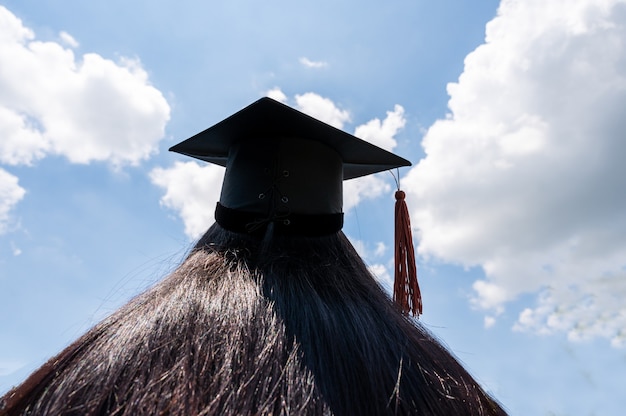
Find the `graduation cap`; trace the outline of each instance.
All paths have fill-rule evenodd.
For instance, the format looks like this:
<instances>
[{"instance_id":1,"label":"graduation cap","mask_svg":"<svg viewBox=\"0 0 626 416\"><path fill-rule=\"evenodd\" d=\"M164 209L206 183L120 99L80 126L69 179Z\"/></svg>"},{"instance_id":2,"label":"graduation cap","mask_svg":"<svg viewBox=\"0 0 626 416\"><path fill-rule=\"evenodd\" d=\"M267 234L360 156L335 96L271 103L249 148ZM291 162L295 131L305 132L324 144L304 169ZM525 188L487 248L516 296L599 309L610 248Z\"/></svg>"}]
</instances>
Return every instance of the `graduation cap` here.
<instances>
[{"instance_id":1,"label":"graduation cap","mask_svg":"<svg viewBox=\"0 0 626 416\"><path fill-rule=\"evenodd\" d=\"M343 225L342 204L342 180L351 179L402 166L411 166L409 161L272 99L262 98L213 126L172 147L172 151L226 167L226 173L216 213L216 221L230 231L255 233L269 223L274 223L277 231L290 234L323 235L338 231Z\"/></svg>"},{"instance_id":2,"label":"graduation cap","mask_svg":"<svg viewBox=\"0 0 626 416\"><path fill-rule=\"evenodd\" d=\"M272 99L262 98L213 126L174 146L169 150L226 167L226 171L219 201L215 213L216 222L227 230L255 235L263 235L269 227L276 233L314 237L338 232L343 226L343 204L342 181L412 164L409 161ZM398 190L396 194L396 234L394 299L398 302L403 313L421 313L421 297L417 283L414 254L409 220L403 192Z\"/></svg>"}]
</instances>

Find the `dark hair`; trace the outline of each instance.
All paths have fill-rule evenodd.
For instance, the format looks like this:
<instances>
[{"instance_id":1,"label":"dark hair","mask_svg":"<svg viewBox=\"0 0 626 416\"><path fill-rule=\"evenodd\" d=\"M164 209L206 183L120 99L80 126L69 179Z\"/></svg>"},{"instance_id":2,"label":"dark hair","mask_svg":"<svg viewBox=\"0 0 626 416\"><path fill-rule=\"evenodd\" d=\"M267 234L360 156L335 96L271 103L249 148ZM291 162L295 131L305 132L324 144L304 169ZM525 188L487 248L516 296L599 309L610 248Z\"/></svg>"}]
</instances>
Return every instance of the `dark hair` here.
<instances>
[{"instance_id":1,"label":"dark hair","mask_svg":"<svg viewBox=\"0 0 626 416\"><path fill-rule=\"evenodd\" d=\"M22 384L6 394L0 404L0 415L26 414L81 415L93 414L138 415L178 414L182 415L299 414L347 414L502 415L504 411L421 325L402 315L371 275L343 233L313 238L275 236L261 240L226 231L215 224L204 236L179 268L156 286L132 300L47 363Z\"/></svg>"}]
</instances>

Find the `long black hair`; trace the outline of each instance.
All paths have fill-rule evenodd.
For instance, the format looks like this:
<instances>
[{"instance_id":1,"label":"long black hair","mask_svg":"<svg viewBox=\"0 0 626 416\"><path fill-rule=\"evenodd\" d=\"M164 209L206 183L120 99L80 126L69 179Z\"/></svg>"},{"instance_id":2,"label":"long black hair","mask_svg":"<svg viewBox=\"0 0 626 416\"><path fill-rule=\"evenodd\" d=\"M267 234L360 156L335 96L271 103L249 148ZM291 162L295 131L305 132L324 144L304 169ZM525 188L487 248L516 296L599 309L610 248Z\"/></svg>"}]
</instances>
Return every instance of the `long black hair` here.
<instances>
[{"instance_id":1,"label":"long black hair","mask_svg":"<svg viewBox=\"0 0 626 416\"><path fill-rule=\"evenodd\" d=\"M402 315L378 284L342 232L316 238L272 236L260 239L224 230L215 224L202 238L181 265L163 281L125 305L55 357L22 384L6 394L0 404L0 415L105 415L171 415L322 414L349 415L409 414L430 415L499 415L506 414L442 345L419 324Z\"/></svg>"}]
</instances>

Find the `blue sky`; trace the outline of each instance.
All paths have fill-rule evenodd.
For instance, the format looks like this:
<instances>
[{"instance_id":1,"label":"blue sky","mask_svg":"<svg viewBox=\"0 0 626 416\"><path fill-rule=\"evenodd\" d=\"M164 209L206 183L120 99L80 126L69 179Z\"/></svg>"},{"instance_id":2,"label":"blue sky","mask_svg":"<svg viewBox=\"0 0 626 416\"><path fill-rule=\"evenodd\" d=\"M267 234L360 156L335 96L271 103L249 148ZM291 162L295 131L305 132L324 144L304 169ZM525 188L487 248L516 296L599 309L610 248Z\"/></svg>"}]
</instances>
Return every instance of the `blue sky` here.
<instances>
[{"instance_id":1,"label":"blue sky","mask_svg":"<svg viewBox=\"0 0 626 416\"><path fill-rule=\"evenodd\" d=\"M623 413L626 378L626 242L626 176L623 108L626 104L626 2L617 0L493 1L287 2L95 1L0 0L0 392L4 392L125 301L175 268L200 232L211 223L222 171L167 152L168 148L267 94L414 161L412 168L401 170L419 254L419 276L425 303L422 320L513 415L617 415ZM345 183L346 232L384 285L389 283L394 181L387 173Z\"/></svg>"}]
</instances>

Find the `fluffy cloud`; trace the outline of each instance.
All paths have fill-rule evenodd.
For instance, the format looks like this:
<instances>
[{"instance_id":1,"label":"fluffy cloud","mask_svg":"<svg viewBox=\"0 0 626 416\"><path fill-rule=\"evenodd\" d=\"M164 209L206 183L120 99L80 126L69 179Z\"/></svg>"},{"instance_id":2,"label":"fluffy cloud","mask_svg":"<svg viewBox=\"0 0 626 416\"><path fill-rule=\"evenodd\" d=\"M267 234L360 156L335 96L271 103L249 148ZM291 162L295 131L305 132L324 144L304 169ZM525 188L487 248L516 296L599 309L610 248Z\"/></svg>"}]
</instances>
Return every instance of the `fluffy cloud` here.
<instances>
[{"instance_id":1,"label":"fluffy cloud","mask_svg":"<svg viewBox=\"0 0 626 416\"><path fill-rule=\"evenodd\" d=\"M359 204L362 200L373 199L388 193L391 191L391 186L378 175L371 175L362 177L345 181L343 185L344 207L344 211L347 212Z\"/></svg>"},{"instance_id":2,"label":"fluffy cloud","mask_svg":"<svg viewBox=\"0 0 626 416\"><path fill-rule=\"evenodd\" d=\"M384 264L378 263L387 252L387 248L383 242L378 242L373 249L367 244L364 241L350 238L350 240L361 258L368 264L368 268L370 272L378 281L381 286L391 295L393 292L393 287L394 283L393 278L389 272L388 268ZM393 271L393 263L390 263L391 267Z\"/></svg>"},{"instance_id":3,"label":"fluffy cloud","mask_svg":"<svg viewBox=\"0 0 626 416\"><path fill-rule=\"evenodd\" d=\"M60 40L68 46L72 48L77 48L79 45L78 41L74 38L68 33L64 31L60 31L59 36Z\"/></svg>"},{"instance_id":4,"label":"fluffy cloud","mask_svg":"<svg viewBox=\"0 0 626 416\"><path fill-rule=\"evenodd\" d=\"M339 109L331 100L314 93L310 92L304 94L295 96L296 105L299 110L334 127L341 129L346 122L350 121L350 115L348 111Z\"/></svg>"},{"instance_id":5,"label":"fluffy cloud","mask_svg":"<svg viewBox=\"0 0 626 416\"><path fill-rule=\"evenodd\" d=\"M486 42L466 57L464 70L457 83L448 85L450 114L430 127L422 143L427 156L406 176L404 184L413 203L412 223L419 229L419 253L458 263L482 266L486 279L475 282L473 304L497 316L507 303L525 294L536 294L536 302L521 311L516 329L544 332L564 331L573 339L602 336L619 346L626 338L626 309L623 300L626 295L626 165L622 159L626 151L624 110L626 103L626 2L617 0L525 1L503 0L496 18L488 24ZM492 325L494 319L490 316L485 324Z\"/></svg>"},{"instance_id":6,"label":"fluffy cloud","mask_svg":"<svg viewBox=\"0 0 626 416\"><path fill-rule=\"evenodd\" d=\"M328 67L328 63L323 61L313 61L305 57L301 57L299 60L300 64L301 64L307 68L312 68L316 69Z\"/></svg>"},{"instance_id":7,"label":"fluffy cloud","mask_svg":"<svg viewBox=\"0 0 626 416\"><path fill-rule=\"evenodd\" d=\"M280 102L284 103L287 101L287 97L282 91L280 88L273 88L266 93L266 96Z\"/></svg>"},{"instance_id":8,"label":"fluffy cloud","mask_svg":"<svg viewBox=\"0 0 626 416\"><path fill-rule=\"evenodd\" d=\"M10 212L15 205L22 199L25 194L25 190L18 185L18 178L10 174L4 170L0 168L0 234L5 232L10 220Z\"/></svg>"},{"instance_id":9,"label":"fluffy cloud","mask_svg":"<svg viewBox=\"0 0 626 416\"><path fill-rule=\"evenodd\" d=\"M394 137L404 126L406 122L404 115L404 108L399 105L395 105L394 110L387 112L387 117L382 121L377 118L371 120L363 125L357 127L354 134L360 138L376 145L386 150L391 151L394 149L397 143Z\"/></svg>"},{"instance_id":10,"label":"fluffy cloud","mask_svg":"<svg viewBox=\"0 0 626 416\"><path fill-rule=\"evenodd\" d=\"M393 295L394 279L390 273L385 265L378 263L370 266L368 268L371 274L375 277L378 282L387 292L391 296Z\"/></svg>"},{"instance_id":11,"label":"fluffy cloud","mask_svg":"<svg viewBox=\"0 0 626 416\"><path fill-rule=\"evenodd\" d=\"M157 151L157 144L164 134L164 127L169 118L169 106L160 91L150 85L147 74L138 61L133 59L122 59L117 63L93 53L86 54L77 60L73 51L56 42L36 40L35 34L7 9L0 5L0 136L0 162L7 164L29 164L49 154L61 155L74 163L88 163L92 161L107 161L114 165L136 164ZM61 32L59 36L62 42L70 47L76 47L79 43L67 33Z\"/></svg>"},{"instance_id":12,"label":"fluffy cloud","mask_svg":"<svg viewBox=\"0 0 626 416\"><path fill-rule=\"evenodd\" d=\"M194 162L176 163L172 168L156 168L151 173L152 182L165 190L166 194L161 200L162 205L179 213L185 225L185 233L192 238L198 238L213 221L214 205L218 201L223 177L223 168L211 165L201 166ZM339 109L330 99L322 97L313 92L294 96L298 109L330 124L334 123L337 128L350 119L348 111ZM391 186L380 177L375 175L364 177L344 182L344 212L348 211L364 200L376 198L391 191ZM358 127L356 131L362 131L365 135L364 139L387 143L389 148L396 144L393 137L404 124L403 109L397 105L393 112L388 112L386 119L382 122L377 119ZM277 87L267 92L267 96L286 102L288 97Z\"/></svg>"},{"instance_id":13,"label":"fluffy cloud","mask_svg":"<svg viewBox=\"0 0 626 416\"><path fill-rule=\"evenodd\" d=\"M156 168L151 171L150 176L152 182L166 191L165 195L161 198L161 203L166 207L178 212L184 222L185 232L191 239L198 239L214 221L214 213L216 204L219 199L220 192L224 174L224 168L216 165L206 164L202 166L193 162L177 162L170 168Z\"/></svg>"}]
</instances>

